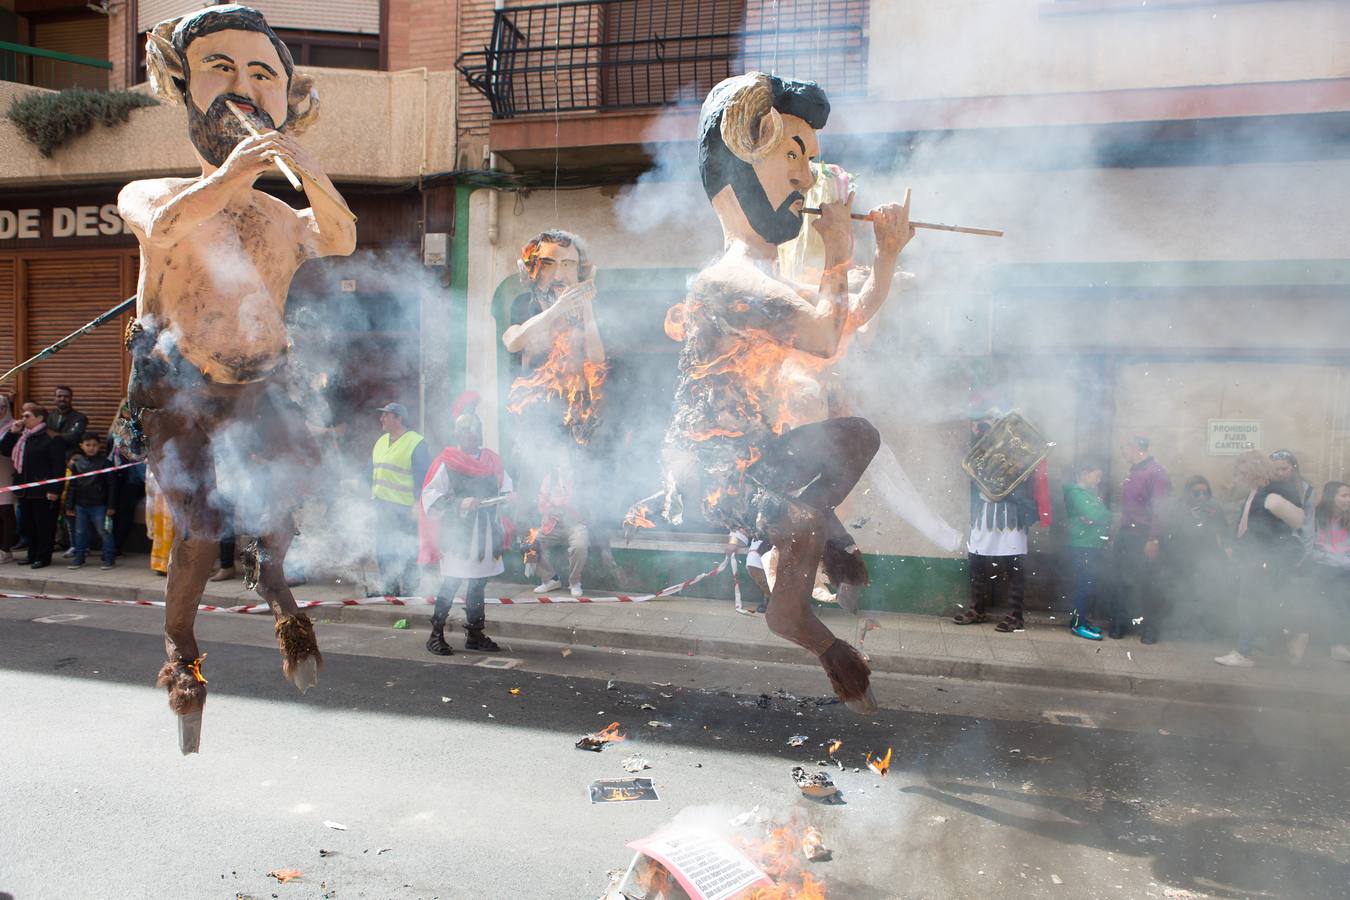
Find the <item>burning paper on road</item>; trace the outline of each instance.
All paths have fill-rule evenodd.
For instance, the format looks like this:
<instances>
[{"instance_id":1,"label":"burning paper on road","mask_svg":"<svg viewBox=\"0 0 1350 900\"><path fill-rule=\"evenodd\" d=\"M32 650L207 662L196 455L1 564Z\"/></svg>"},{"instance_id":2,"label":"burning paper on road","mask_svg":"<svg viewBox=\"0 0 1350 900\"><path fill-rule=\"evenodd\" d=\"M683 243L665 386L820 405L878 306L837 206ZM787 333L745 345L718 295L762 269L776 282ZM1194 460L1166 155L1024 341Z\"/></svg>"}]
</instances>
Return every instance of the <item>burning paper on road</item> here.
<instances>
[{"instance_id":1,"label":"burning paper on road","mask_svg":"<svg viewBox=\"0 0 1350 900\"><path fill-rule=\"evenodd\" d=\"M645 888L667 883L671 876L692 900L730 900L749 888L772 887L772 880L740 851L724 840L712 834L692 832L669 832L632 842L628 846L643 856L647 864L638 875L639 882Z\"/></svg>"},{"instance_id":2,"label":"burning paper on road","mask_svg":"<svg viewBox=\"0 0 1350 900\"><path fill-rule=\"evenodd\" d=\"M814 862L827 861L832 858L832 851L824 846L823 836L819 830L813 826L808 826L805 831L801 841L802 853L807 859Z\"/></svg>"},{"instance_id":3,"label":"burning paper on road","mask_svg":"<svg viewBox=\"0 0 1350 900\"><path fill-rule=\"evenodd\" d=\"M588 734L577 740L575 746L579 749L600 752L607 743L625 740L625 736L619 732L619 723L616 721L600 731Z\"/></svg>"},{"instance_id":4,"label":"burning paper on road","mask_svg":"<svg viewBox=\"0 0 1350 900\"><path fill-rule=\"evenodd\" d=\"M874 759L870 753L866 755L868 768L877 775L881 776L885 776L888 772L892 756L892 748L888 747L886 754L878 757Z\"/></svg>"},{"instance_id":5,"label":"burning paper on road","mask_svg":"<svg viewBox=\"0 0 1350 900\"><path fill-rule=\"evenodd\" d=\"M839 797L839 791L829 775L822 771L814 773L810 773L801 766L793 767L791 774L794 781L804 796L821 800L830 801Z\"/></svg>"}]
</instances>

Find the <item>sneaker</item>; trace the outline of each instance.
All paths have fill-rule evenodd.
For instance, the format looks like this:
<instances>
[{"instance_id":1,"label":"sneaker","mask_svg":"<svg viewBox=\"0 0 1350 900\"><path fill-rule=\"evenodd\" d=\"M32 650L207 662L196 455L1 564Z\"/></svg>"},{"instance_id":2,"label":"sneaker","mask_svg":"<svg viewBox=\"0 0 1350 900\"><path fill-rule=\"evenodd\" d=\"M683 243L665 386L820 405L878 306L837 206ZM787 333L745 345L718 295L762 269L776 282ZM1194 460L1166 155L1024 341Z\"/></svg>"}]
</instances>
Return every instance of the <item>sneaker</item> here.
<instances>
[{"instance_id":1,"label":"sneaker","mask_svg":"<svg viewBox=\"0 0 1350 900\"><path fill-rule=\"evenodd\" d=\"M1253 667L1255 664L1253 660L1235 650L1223 656L1217 657L1214 660L1217 664L1229 667L1239 667L1246 668Z\"/></svg>"},{"instance_id":2,"label":"sneaker","mask_svg":"<svg viewBox=\"0 0 1350 900\"><path fill-rule=\"evenodd\" d=\"M545 594L557 590L561 588L561 582L555 578L547 581L534 588L533 592L537 594Z\"/></svg>"},{"instance_id":3,"label":"sneaker","mask_svg":"<svg viewBox=\"0 0 1350 900\"><path fill-rule=\"evenodd\" d=\"M67 567L68 569L73 570L83 568L86 564L84 560L79 560L77 559L71 563Z\"/></svg>"},{"instance_id":4,"label":"sneaker","mask_svg":"<svg viewBox=\"0 0 1350 900\"><path fill-rule=\"evenodd\" d=\"M237 571L233 566L220 569L207 580L213 582L222 582L232 580L236 577Z\"/></svg>"},{"instance_id":5,"label":"sneaker","mask_svg":"<svg viewBox=\"0 0 1350 900\"><path fill-rule=\"evenodd\" d=\"M1343 645L1334 645L1330 651L1330 655L1333 660L1350 663L1350 649Z\"/></svg>"},{"instance_id":6,"label":"sneaker","mask_svg":"<svg viewBox=\"0 0 1350 900\"><path fill-rule=\"evenodd\" d=\"M67 548L62 554L62 558L74 558L76 554L74 548Z\"/></svg>"},{"instance_id":7,"label":"sneaker","mask_svg":"<svg viewBox=\"0 0 1350 900\"><path fill-rule=\"evenodd\" d=\"M583 589L581 583L569 585L569 590L572 597L579 598L583 596Z\"/></svg>"},{"instance_id":8,"label":"sneaker","mask_svg":"<svg viewBox=\"0 0 1350 900\"><path fill-rule=\"evenodd\" d=\"M1078 637L1090 640L1099 641L1103 640L1103 634L1099 629L1085 622L1080 622L1072 627L1071 632Z\"/></svg>"},{"instance_id":9,"label":"sneaker","mask_svg":"<svg viewBox=\"0 0 1350 900\"><path fill-rule=\"evenodd\" d=\"M1290 664L1295 667L1301 666L1309 643L1310 637L1309 633L1301 633L1292 638L1287 645L1290 656Z\"/></svg>"},{"instance_id":10,"label":"sneaker","mask_svg":"<svg viewBox=\"0 0 1350 900\"><path fill-rule=\"evenodd\" d=\"M101 563L100 568L102 570L110 570L115 568L115 562L109 561L105 561Z\"/></svg>"}]
</instances>

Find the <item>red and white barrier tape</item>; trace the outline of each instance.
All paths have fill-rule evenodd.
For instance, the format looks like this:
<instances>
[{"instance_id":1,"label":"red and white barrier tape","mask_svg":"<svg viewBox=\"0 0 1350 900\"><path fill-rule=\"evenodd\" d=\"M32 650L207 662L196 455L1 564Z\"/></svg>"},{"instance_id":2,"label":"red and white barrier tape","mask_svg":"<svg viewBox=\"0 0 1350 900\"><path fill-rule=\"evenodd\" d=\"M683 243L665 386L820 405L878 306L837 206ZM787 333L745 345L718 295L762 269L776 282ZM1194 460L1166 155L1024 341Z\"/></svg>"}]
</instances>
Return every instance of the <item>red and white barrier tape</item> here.
<instances>
[{"instance_id":1,"label":"red and white barrier tape","mask_svg":"<svg viewBox=\"0 0 1350 900\"><path fill-rule=\"evenodd\" d=\"M575 603L639 603L677 594L691 586L726 569L732 557L728 556L712 569L677 585L670 586L657 593L642 595L618 595L610 597L535 596L524 598L497 597L484 599L487 605L521 605ZM300 609L324 607L345 607L375 605L414 606L431 606L435 604L435 597L383 595L372 597L335 600L296 601ZM0 592L0 599L45 599L74 601L123 606L164 607L165 601L108 599L53 595ZM229 607L199 604L198 611L249 614L269 612L270 608L265 602ZM464 605L464 599L455 598L454 605Z\"/></svg>"},{"instance_id":2,"label":"red and white barrier tape","mask_svg":"<svg viewBox=\"0 0 1350 900\"><path fill-rule=\"evenodd\" d=\"M27 482L6 487L0 487L0 494L58 483L66 482L140 465L144 465L143 461L126 463L92 471L32 482Z\"/></svg>"}]
</instances>

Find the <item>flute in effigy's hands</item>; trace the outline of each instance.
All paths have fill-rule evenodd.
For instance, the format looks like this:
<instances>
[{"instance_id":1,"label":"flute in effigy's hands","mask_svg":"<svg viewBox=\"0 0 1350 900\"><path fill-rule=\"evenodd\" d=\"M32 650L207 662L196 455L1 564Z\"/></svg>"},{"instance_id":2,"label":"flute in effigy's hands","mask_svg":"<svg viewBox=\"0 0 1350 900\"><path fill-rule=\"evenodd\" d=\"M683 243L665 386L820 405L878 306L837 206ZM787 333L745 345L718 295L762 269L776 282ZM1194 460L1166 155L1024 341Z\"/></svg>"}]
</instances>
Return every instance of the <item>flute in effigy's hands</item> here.
<instances>
[{"instance_id":1,"label":"flute in effigy's hands","mask_svg":"<svg viewBox=\"0 0 1350 900\"><path fill-rule=\"evenodd\" d=\"M230 100L226 100L225 104L229 110L251 136L256 137L262 133L257 126L240 107ZM273 161L276 167L297 192L304 190L303 183L283 158L278 155L273 157Z\"/></svg>"},{"instance_id":2,"label":"flute in effigy's hands","mask_svg":"<svg viewBox=\"0 0 1350 900\"><path fill-rule=\"evenodd\" d=\"M942 231L978 235L1000 237L1004 236L1004 232L1000 230L987 229L930 223L910 220L911 227ZM873 221L871 213L852 213L850 218L859 221ZM819 208L804 207L801 212L806 215L820 215L821 211Z\"/></svg>"}]
</instances>

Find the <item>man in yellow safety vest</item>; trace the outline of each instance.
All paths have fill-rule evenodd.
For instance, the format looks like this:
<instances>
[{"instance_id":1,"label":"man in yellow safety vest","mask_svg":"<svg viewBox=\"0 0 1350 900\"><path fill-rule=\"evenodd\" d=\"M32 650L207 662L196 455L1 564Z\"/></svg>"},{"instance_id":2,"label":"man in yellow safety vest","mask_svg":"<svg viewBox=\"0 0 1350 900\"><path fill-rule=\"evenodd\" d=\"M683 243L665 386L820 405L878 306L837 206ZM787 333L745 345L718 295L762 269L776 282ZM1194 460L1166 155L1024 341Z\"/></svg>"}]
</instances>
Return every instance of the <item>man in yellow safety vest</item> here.
<instances>
[{"instance_id":1,"label":"man in yellow safety vest","mask_svg":"<svg viewBox=\"0 0 1350 900\"><path fill-rule=\"evenodd\" d=\"M409 595L417 591L419 579L416 562L418 526L417 505L430 463L430 454L422 435L407 428L408 411L402 404L390 403L378 410L383 433L373 447L371 459L371 495L376 512L376 556L380 574L380 593L395 595Z\"/></svg>"}]
</instances>

